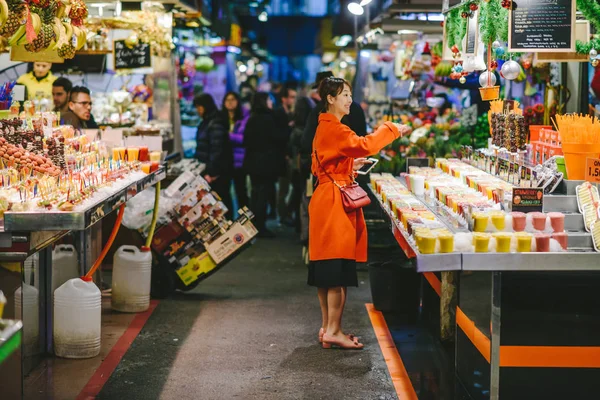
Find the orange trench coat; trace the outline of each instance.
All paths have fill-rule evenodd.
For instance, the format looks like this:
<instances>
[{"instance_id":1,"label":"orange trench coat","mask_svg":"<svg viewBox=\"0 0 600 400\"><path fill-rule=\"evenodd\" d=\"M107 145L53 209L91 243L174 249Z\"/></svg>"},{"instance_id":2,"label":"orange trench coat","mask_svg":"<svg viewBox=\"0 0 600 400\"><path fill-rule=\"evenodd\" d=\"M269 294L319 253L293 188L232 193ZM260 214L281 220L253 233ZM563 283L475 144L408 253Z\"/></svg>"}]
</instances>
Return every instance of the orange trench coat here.
<instances>
[{"instance_id":1,"label":"orange trench coat","mask_svg":"<svg viewBox=\"0 0 600 400\"><path fill-rule=\"evenodd\" d=\"M323 172L312 153L312 172L318 179L318 186L310 200L309 209L309 257L311 261L338 259L354 260L361 262L367 262L367 232L362 209L349 213L344 210L340 191ZM338 184L343 185L352 182L354 159L373 155L400 136L398 130L394 124L387 122L375 132L365 137L359 137L350 128L343 124L332 114L324 113L319 116L319 123L313 144L313 148L318 156L322 166Z\"/></svg>"}]
</instances>

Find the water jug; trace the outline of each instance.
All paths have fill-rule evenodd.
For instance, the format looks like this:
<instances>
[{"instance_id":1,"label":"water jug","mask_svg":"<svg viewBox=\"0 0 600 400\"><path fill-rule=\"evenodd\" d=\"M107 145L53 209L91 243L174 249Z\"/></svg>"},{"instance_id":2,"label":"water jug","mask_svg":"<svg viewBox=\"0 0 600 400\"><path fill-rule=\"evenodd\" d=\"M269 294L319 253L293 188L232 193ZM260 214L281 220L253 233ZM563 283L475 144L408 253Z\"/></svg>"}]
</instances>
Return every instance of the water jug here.
<instances>
[{"instance_id":1,"label":"water jug","mask_svg":"<svg viewBox=\"0 0 600 400\"><path fill-rule=\"evenodd\" d=\"M55 354L60 357L69 358L88 358L97 356L100 352L101 336L101 292L90 278L75 278L67 281L54 292L54 325L53 329Z\"/></svg>"},{"instance_id":2,"label":"water jug","mask_svg":"<svg viewBox=\"0 0 600 400\"><path fill-rule=\"evenodd\" d=\"M141 250L134 246L125 245L120 247L114 255L113 266L112 291L112 309L123 312L141 312L148 309L150 300L151 274L152 255L149 249L145 248Z\"/></svg>"},{"instance_id":3,"label":"water jug","mask_svg":"<svg viewBox=\"0 0 600 400\"><path fill-rule=\"evenodd\" d=\"M52 294L59 287L69 280L80 276L77 253L73 245L57 245L53 252L52 259Z\"/></svg>"},{"instance_id":4,"label":"water jug","mask_svg":"<svg viewBox=\"0 0 600 400\"><path fill-rule=\"evenodd\" d=\"M39 254L35 253L27 258L24 263L24 282L35 287L39 289Z\"/></svg>"},{"instance_id":5,"label":"water jug","mask_svg":"<svg viewBox=\"0 0 600 400\"><path fill-rule=\"evenodd\" d=\"M15 298L15 317L23 322L23 339L25 355L37 354L39 335L39 306L38 302L39 298L39 294L38 289L24 282L21 287L16 290L14 294Z\"/></svg>"}]
</instances>

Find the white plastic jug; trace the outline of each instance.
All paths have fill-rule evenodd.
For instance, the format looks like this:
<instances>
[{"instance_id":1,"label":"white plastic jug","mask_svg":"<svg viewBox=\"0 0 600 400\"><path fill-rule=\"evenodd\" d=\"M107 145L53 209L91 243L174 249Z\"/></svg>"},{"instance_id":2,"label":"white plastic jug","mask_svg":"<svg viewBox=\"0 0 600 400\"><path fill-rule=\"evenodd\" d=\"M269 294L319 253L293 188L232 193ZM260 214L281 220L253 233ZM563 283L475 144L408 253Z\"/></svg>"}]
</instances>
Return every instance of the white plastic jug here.
<instances>
[{"instance_id":1,"label":"white plastic jug","mask_svg":"<svg viewBox=\"0 0 600 400\"><path fill-rule=\"evenodd\" d=\"M24 282L35 287L39 289L39 253L35 253L27 258L24 263ZM32 279L32 273L33 272L34 276Z\"/></svg>"},{"instance_id":2,"label":"white plastic jug","mask_svg":"<svg viewBox=\"0 0 600 400\"><path fill-rule=\"evenodd\" d=\"M24 282L23 286L17 289L14 294L15 298L15 317L23 322L23 338L25 353L27 355L35 354L38 347L39 335L39 306L38 302L39 298L39 294L38 289Z\"/></svg>"},{"instance_id":3,"label":"white plastic jug","mask_svg":"<svg viewBox=\"0 0 600 400\"><path fill-rule=\"evenodd\" d=\"M58 245L54 250L52 256L52 293L70 279L75 278L80 276L79 269L78 259L76 250L73 245Z\"/></svg>"},{"instance_id":4,"label":"white plastic jug","mask_svg":"<svg viewBox=\"0 0 600 400\"><path fill-rule=\"evenodd\" d=\"M100 352L101 338L101 292L91 279L74 278L67 281L54 292L54 325L53 329L55 354L60 357L69 358L89 358L97 356Z\"/></svg>"},{"instance_id":5,"label":"white plastic jug","mask_svg":"<svg viewBox=\"0 0 600 400\"><path fill-rule=\"evenodd\" d=\"M149 249L141 250L134 246L125 245L120 247L114 255L113 264L112 293L112 309L123 312L142 312L149 308L150 299L152 255Z\"/></svg>"}]
</instances>

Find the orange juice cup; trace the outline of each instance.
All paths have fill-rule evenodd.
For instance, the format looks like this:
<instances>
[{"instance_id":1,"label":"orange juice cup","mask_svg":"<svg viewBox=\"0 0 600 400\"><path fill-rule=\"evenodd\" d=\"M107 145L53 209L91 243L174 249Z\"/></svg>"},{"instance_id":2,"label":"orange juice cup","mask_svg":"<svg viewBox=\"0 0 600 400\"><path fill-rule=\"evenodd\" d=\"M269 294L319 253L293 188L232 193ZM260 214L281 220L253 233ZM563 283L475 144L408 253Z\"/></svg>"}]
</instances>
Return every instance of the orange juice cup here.
<instances>
[{"instance_id":1,"label":"orange juice cup","mask_svg":"<svg viewBox=\"0 0 600 400\"><path fill-rule=\"evenodd\" d=\"M475 248L475 252L480 253L487 253L489 250L489 242L491 237L489 234L477 232L473 234L473 240Z\"/></svg>"},{"instance_id":2,"label":"orange juice cup","mask_svg":"<svg viewBox=\"0 0 600 400\"><path fill-rule=\"evenodd\" d=\"M157 171L160 165L158 161L151 161L151 166L150 171L153 172Z\"/></svg>"},{"instance_id":3,"label":"orange juice cup","mask_svg":"<svg viewBox=\"0 0 600 400\"><path fill-rule=\"evenodd\" d=\"M144 164L143 162L141 168L144 173L149 174L151 171L151 163L149 162L145 162Z\"/></svg>"},{"instance_id":4,"label":"orange juice cup","mask_svg":"<svg viewBox=\"0 0 600 400\"><path fill-rule=\"evenodd\" d=\"M509 253L511 244L512 235L507 233L501 232L494 234L494 236L496 240L496 251L499 253Z\"/></svg>"},{"instance_id":5,"label":"orange juice cup","mask_svg":"<svg viewBox=\"0 0 600 400\"><path fill-rule=\"evenodd\" d=\"M124 147L120 147L118 148L120 159L120 160L124 161L126 158L126 148Z\"/></svg>"},{"instance_id":6,"label":"orange juice cup","mask_svg":"<svg viewBox=\"0 0 600 400\"><path fill-rule=\"evenodd\" d=\"M532 243L532 239L533 235L529 233L525 232L519 232L515 234L515 235L517 239L517 251L521 253L522 252L531 252Z\"/></svg>"},{"instance_id":7,"label":"orange juice cup","mask_svg":"<svg viewBox=\"0 0 600 400\"><path fill-rule=\"evenodd\" d=\"M138 161L139 157L140 149L137 147L130 147L128 148L127 149L128 161L133 162L134 162Z\"/></svg>"}]
</instances>

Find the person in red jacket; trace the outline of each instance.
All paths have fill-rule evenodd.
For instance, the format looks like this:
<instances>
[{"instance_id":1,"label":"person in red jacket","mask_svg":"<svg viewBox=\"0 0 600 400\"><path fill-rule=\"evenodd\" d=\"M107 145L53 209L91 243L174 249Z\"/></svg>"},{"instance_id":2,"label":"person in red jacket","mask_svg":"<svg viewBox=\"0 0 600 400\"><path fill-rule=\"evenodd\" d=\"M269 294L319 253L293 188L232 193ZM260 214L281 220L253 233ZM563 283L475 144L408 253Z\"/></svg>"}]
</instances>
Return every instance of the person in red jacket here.
<instances>
[{"instance_id":1,"label":"person in red jacket","mask_svg":"<svg viewBox=\"0 0 600 400\"><path fill-rule=\"evenodd\" d=\"M600 101L600 66L599 66L595 68L595 73L591 83L591 87L597 99Z\"/></svg>"}]
</instances>

